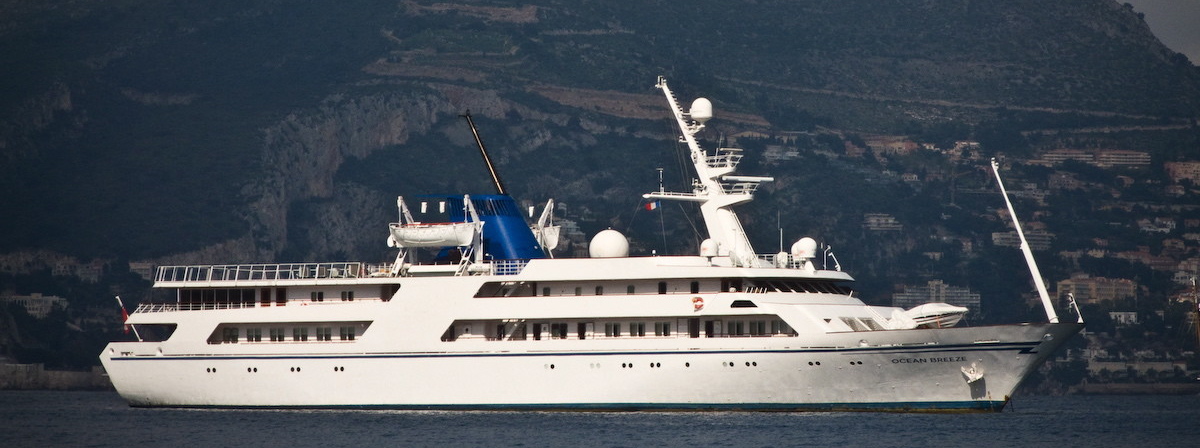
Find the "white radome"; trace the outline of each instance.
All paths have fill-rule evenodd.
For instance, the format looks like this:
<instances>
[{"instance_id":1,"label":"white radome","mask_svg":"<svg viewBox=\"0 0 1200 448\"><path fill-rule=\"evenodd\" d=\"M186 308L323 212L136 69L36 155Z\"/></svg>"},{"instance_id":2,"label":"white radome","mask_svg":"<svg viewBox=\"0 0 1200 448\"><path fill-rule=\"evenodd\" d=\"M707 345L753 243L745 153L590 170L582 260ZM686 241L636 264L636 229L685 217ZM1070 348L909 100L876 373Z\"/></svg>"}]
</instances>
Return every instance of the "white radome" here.
<instances>
[{"instance_id":1,"label":"white radome","mask_svg":"<svg viewBox=\"0 0 1200 448\"><path fill-rule=\"evenodd\" d=\"M626 237L618 231L611 229L607 229L598 233L591 241L589 248L589 255L593 258L620 258L627 257L629 253L629 243Z\"/></svg>"}]
</instances>

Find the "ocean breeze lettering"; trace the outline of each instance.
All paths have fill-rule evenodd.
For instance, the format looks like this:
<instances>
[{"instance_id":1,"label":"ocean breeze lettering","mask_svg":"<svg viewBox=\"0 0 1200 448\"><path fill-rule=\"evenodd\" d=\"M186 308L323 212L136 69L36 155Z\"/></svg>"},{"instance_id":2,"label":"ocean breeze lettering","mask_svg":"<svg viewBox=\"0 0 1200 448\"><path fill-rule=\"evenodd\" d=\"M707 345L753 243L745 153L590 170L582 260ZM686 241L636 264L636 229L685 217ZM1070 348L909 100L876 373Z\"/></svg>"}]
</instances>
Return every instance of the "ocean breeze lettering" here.
<instances>
[{"instance_id":1,"label":"ocean breeze lettering","mask_svg":"<svg viewBox=\"0 0 1200 448\"><path fill-rule=\"evenodd\" d=\"M965 356L950 356L948 357L916 358L894 358L890 360L894 364L919 363L933 363L956 362L965 362L966 360Z\"/></svg>"}]
</instances>

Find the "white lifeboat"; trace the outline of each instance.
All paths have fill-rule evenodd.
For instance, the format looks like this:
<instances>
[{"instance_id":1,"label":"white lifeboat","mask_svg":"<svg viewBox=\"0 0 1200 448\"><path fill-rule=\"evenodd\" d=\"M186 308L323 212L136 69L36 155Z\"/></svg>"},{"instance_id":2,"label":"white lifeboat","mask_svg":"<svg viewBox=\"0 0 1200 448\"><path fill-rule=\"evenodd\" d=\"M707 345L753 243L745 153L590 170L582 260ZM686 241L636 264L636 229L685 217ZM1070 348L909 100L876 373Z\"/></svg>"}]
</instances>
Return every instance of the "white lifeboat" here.
<instances>
[{"instance_id":1,"label":"white lifeboat","mask_svg":"<svg viewBox=\"0 0 1200 448\"><path fill-rule=\"evenodd\" d=\"M433 247L466 246L471 245L480 223L472 222L452 223L393 223L388 226L392 237L390 243L394 243L396 247Z\"/></svg>"}]
</instances>

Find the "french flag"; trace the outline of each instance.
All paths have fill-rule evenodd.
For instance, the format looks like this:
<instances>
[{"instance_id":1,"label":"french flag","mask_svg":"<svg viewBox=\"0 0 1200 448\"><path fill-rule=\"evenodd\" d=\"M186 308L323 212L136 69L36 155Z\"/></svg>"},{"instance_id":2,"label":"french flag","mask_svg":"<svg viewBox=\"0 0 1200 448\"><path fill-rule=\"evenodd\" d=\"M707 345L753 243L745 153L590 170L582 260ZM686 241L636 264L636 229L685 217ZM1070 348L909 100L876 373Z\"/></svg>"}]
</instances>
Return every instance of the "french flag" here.
<instances>
[{"instance_id":1,"label":"french flag","mask_svg":"<svg viewBox=\"0 0 1200 448\"><path fill-rule=\"evenodd\" d=\"M660 206L660 201L652 201L645 204L644 207L647 210L654 210L659 208Z\"/></svg>"}]
</instances>

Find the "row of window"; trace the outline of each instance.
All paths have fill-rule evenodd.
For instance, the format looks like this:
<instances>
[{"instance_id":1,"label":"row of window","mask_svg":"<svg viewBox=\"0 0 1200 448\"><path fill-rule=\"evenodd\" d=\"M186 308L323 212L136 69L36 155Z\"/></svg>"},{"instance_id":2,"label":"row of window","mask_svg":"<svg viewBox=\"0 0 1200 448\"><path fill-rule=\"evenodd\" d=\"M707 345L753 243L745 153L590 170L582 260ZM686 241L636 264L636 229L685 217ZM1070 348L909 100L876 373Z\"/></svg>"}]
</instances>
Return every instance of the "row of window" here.
<instances>
[{"instance_id":1,"label":"row of window","mask_svg":"<svg viewBox=\"0 0 1200 448\"><path fill-rule=\"evenodd\" d=\"M747 287L742 279L721 279L719 286L714 282L689 281L687 290L690 294L724 292L779 292L849 294L851 290L843 286L826 281L773 280L769 279L753 280ZM539 282L490 282L485 284L476 292L475 297L512 297L573 295L582 296L585 292L596 295L603 295L607 292L604 285L570 287L558 281L547 286L544 282L539 288ZM660 281L657 285L656 294L665 294L669 292L682 292L672 288L672 282ZM638 286L630 284L624 287L624 294L638 294Z\"/></svg>"},{"instance_id":2,"label":"row of window","mask_svg":"<svg viewBox=\"0 0 1200 448\"><path fill-rule=\"evenodd\" d=\"M273 305L284 306L288 303L288 293L287 288L262 288L257 290L248 288L231 289L213 288L189 288L178 290L178 302L180 309L189 310L235 308L245 308L257 306L265 307ZM380 285L380 299L386 302L400 289L398 284ZM325 302L325 291L310 291L309 302ZM355 301L355 291L352 290L339 291L340 301ZM294 295L292 300L302 300L302 296L298 297Z\"/></svg>"},{"instance_id":3,"label":"row of window","mask_svg":"<svg viewBox=\"0 0 1200 448\"><path fill-rule=\"evenodd\" d=\"M311 291L310 294L310 302L323 302L325 299L324 295L324 291ZM354 301L354 291L340 291L340 301Z\"/></svg>"},{"instance_id":4,"label":"row of window","mask_svg":"<svg viewBox=\"0 0 1200 448\"><path fill-rule=\"evenodd\" d=\"M449 327L442 336L442 341L454 341L459 339L516 340L575 339L588 339L602 336L595 322L514 322L510 321L456 322ZM653 321L652 337L734 337L795 336L796 332L785 322L779 319L767 320L725 320L689 318L672 321ZM648 323L643 321L623 322L612 321L603 323L603 338L648 337ZM472 327L479 329L489 329L486 334L473 332Z\"/></svg>"},{"instance_id":5,"label":"row of window","mask_svg":"<svg viewBox=\"0 0 1200 448\"><path fill-rule=\"evenodd\" d=\"M247 328L243 331L240 327L224 326L220 328L220 339L210 338L209 343L215 343L262 342L262 327ZM286 328L273 327L268 329L269 341L274 342L304 342L309 341L309 327L292 327L290 334L291 338L287 339L288 333ZM339 340L346 341L354 341L358 334L357 326L339 326ZM333 341L332 327L315 327L314 341Z\"/></svg>"}]
</instances>

